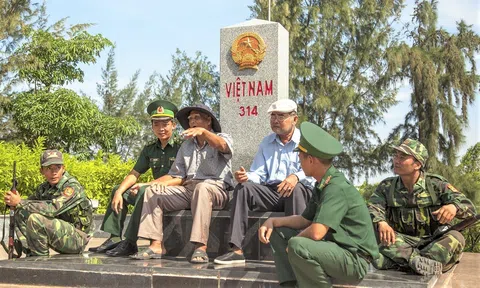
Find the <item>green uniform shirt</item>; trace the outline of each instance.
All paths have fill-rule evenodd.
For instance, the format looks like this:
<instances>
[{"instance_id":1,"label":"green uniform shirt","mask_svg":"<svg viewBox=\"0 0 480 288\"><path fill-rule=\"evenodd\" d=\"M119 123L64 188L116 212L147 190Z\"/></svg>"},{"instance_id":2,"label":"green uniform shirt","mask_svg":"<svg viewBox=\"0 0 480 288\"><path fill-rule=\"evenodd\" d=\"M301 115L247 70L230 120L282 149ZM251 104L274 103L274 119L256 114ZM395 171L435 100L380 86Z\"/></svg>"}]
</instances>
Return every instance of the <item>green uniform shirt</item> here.
<instances>
[{"instance_id":1,"label":"green uniform shirt","mask_svg":"<svg viewBox=\"0 0 480 288\"><path fill-rule=\"evenodd\" d=\"M457 207L457 211L456 218L463 219L476 215L476 210L474 205L465 195L461 193L452 185L444 179L436 175L426 174L422 173L415 184L411 194L407 189L399 176L390 177L382 181L378 186L369 200L368 205L372 220L375 223L385 221L397 232L417 237L430 236L441 224L430 214L444 205L453 204ZM431 198L433 193L435 199ZM426 183L430 181L430 186Z\"/></svg>"},{"instance_id":2,"label":"green uniform shirt","mask_svg":"<svg viewBox=\"0 0 480 288\"><path fill-rule=\"evenodd\" d=\"M327 171L320 183L316 185L313 195L302 215L305 219L328 226L330 228L324 238L324 240L333 242L350 252L374 259L378 258L378 248L371 219L366 205L362 197L358 191L346 178L341 172L337 171L335 167L331 166Z\"/></svg>"},{"instance_id":3,"label":"green uniform shirt","mask_svg":"<svg viewBox=\"0 0 480 288\"><path fill-rule=\"evenodd\" d=\"M151 168L154 179L156 179L162 176L167 174L175 160L177 152L179 148L178 145L174 144L172 140L162 149L160 140L158 140L153 143L145 146L141 152L139 157L133 169L134 170L141 174L143 174Z\"/></svg>"}]
</instances>

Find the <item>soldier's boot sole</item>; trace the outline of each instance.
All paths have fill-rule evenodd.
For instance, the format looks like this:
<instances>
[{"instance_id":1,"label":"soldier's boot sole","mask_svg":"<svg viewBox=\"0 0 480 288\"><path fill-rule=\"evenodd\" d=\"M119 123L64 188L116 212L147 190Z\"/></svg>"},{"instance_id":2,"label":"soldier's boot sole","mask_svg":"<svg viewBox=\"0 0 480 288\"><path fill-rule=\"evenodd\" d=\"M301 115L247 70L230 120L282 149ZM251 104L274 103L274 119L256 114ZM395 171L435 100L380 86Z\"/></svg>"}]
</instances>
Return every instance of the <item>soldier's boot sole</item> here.
<instances>
[{"instance_id":1,"label":"soldier's boot sole","mask_svg":"<svg viewBox=\"0 0 480 288\"><path fill-rule=\"evenodd\" d=\"M443 266L442 263L425 257L419 256L418 256L413 259L412 260L412 266L411 268L417 273L423 275L438 275L442 274L442 270Z\"/></svg>"}]
</instances>

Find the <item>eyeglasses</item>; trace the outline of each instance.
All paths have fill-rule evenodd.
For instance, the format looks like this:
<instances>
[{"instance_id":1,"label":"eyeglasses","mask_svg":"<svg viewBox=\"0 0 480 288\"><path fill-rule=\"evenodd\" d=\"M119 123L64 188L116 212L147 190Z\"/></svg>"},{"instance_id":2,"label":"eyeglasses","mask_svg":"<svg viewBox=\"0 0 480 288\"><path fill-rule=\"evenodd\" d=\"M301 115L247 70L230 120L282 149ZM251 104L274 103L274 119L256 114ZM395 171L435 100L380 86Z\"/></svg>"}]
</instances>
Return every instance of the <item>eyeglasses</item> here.
<instances>
[{"instance_id":1,"label":"eyeglasses","mask_svg":"<svg viewBox=\"0 0 480 288\"><path fill-rule=\"evenodd\" d=\"M276 114L272 113L271 115L270 113L270 120L274 121L277 120L280 122L282 122L284 121L291 116L293 115L289 113Z\"/></svg>"}]
</instances>

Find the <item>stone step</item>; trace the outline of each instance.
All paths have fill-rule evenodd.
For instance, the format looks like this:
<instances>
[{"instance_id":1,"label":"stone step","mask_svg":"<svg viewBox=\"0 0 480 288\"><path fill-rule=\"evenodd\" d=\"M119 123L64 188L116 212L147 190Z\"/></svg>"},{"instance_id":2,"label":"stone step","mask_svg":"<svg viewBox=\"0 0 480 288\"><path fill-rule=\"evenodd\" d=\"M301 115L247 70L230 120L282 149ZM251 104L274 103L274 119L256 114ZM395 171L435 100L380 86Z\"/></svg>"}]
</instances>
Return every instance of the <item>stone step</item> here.
<instances>
[{"instance_id":1,"label":"stone step","mask_svg":"<svg viewBox=\"0 0 480 288\"><path fill-rule=\"evenodd\" d=\"M164 242L169 256L173 256L188 257L193 251L194 245L189 241L193 220L190 209L178 211L165 213L164 218ZM269 245L262 244L258 240L257 232L261 224L270 217L277 217L284 216L284 213L276 212L249 212L249 218L248 229L246 234L245 241L244 254L247 259L256 260L273 260L272 254ZM207 252L210 258L214 258L229 251L228 238L229 234L230 212L225 210L212 211L212 217ZM109 237L109 234L100 230L101 223L103 219L103 215L95 215L96 230L93 237ZM127 222L130 216L128 214Z\"/></svg>"},{"instance_id":2,"label":"stone step","mask_svg":"<svg viewBox=\"0 0 480 288\"><path fill-rule=\"evenodd\" d=\"M0 283L18 285L36 285L70 287L208 287L279 287L273 261L249 261L244 265L229 266L225 265L216 265L211 262L204 264L190 264L185 257L168 257L156 260L132 260L128 258L117 258L109 257L104 254L84 253L80 255L56 255L49 257L34 257L0 261ZM398 271L377 271L371 268L364 280L356 285L334 282L334 287L394 287L428 288L434 286L438 276L426 277Z\"/></svg>"}]
</instances>

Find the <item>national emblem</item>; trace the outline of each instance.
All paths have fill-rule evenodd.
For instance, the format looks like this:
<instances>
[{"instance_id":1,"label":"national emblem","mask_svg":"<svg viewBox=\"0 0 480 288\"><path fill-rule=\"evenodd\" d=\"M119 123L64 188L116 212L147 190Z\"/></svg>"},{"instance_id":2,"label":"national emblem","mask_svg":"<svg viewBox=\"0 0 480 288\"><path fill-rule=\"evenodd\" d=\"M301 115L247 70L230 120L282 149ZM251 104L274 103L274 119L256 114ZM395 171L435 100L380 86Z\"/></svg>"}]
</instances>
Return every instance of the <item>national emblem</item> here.
<instances>
[{"instance_id":1,"label":"national emblem","mask_svg":"<svg viewBox=\"0 0 480 288\"><path fill-rule=\"evenodd\" d=\"M266 46L264 41L261 36L253 32L247 32L239 35L235 40L232 45L231 51L234 62L239 66L239 70L248 69L253 69L258 70L258 64L262 61L265 56L266 50Z\"/></svg>"}]
</instances>

